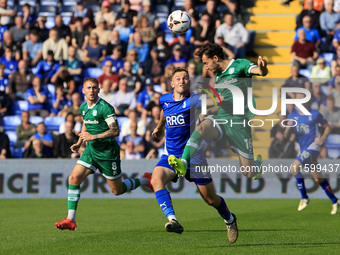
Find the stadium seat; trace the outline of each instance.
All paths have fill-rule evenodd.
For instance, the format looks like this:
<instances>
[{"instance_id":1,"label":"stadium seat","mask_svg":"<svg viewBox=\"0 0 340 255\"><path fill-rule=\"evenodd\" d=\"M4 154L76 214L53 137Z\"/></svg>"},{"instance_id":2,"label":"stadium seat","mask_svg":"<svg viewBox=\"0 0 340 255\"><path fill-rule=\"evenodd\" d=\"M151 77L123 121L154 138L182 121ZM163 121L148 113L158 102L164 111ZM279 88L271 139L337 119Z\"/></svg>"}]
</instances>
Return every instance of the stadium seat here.
<instances>
[{"instance_id":1,"label":"stadium seat","mask_svg":"<svg viewBox=\"0 0 340 255\"><path fill-rule=\"evenodd\" d=\"M31 123L36 125L44 121L44 119L40 116L30 116L29 120Z\"/></svg>"},{"instance_id":2,"label":"stadium seat","mask_svg":"<svg viewBox=\"0 0 340 255\"><path fill-rule=\"evenodd\" d=\"M321 90L327 97L329 94L328 86L321 86Z\"/></svg>"},{"instance_id":3,"label":"stadium seat","mask_svg":"<svg viewBox=\"0 0 340 255\"><path fill-rule=\"evenodd\" d=\"M70 23L71 19L72 16L75 9L75 5L62 5L60 8L59 13L61 14L63 21L64 24L67 25Z\"/></svg>"},{"instance_id":4,"label":"stadium seat","mask_svg":"<svg viewBox=\"0 0 340 255\"><path fill-rule=\"evenodd\" d=\"M52 17L56 16L57 8L56 6L42 5L40 6L39 7L38 14L39 18L41 16Z\"/></svg>"},{"instance_id":5,"label":"stadium seat","mask_svg":"<svg viewBox=\"0 0 340 255\"><path fill-rule=\"evenodd\" d=\"M18 1L19 5L21 5L28 4L32 7L36 5L37 1L38 0L20 0Z\"/></svg>"},{"instance_id":6,"label":"stadium seat","mask_svg":"<svg viewBox=\"0 0 340 255\"><path fill-rule=\"evenodd\" d=\"M122 9L120 4L112 4L111 7L114 12L117 13Z\"/></svg>"},{"instance_id":7,"label":"stadium seat","mask_svg":"<svg viewBox=\"0 0 340 255\"><path fill-rule=\"evenodd\" d=\"M328 157L331 158L336 159L340 157L340 134L330 134L326 140L324 144L327 149Z\"/></svg>"},{"instance_id":8,"label":"stadium seat","mask_svg":"<svg viewBox=\"0 0 340 255\"><path fill-rule=\"evenodd\" d=\"M13 104L12 110L15 115L20 115L23 111L27 111L28 109L28 102L25 100L15 100Z\"/></svg>"},{"instance_id":9,"label":"stadium seat","mask_svg":"<svg viewBox=\"0 0 340 255\"><path fill-rule=\"evenodd\" d=\"M2 125L5 131L6 130L15 130L17 126L21 124L21 117L17 115L12 115L14 116L7 116L3 117L2 121Z\"/></svg>"},{"instance_id":10,"label":"stadium seat","mask_svg":"<svg viewBox=\"0 0 340 255\"><path fill-rule=\"evenodd\" d=\"M332 59L333 61L334 54L332 53L323 53L319 56L322 57L325 59L326 63L326 65L330 66L331 64Z\"/></svg>"},{"instance_id":11,"label":"stadium seat","mask_svg":"<svg viewBox=\"0 0 340 255\"><path fill-rule=\"evenodd\" d=\"M221 5L217 7L216 10L219 14L220 13L221 16L223 16L229 9L227 5Z\"/></svg>"},{"instance_id":12,"label":"stadium seat","mask_svg":"<svg viewBox=\"0 0 340 255\"><path fill-rule=\"evenodd\" d=\"M99 10L100 12L101 7L99 3L94 1L88 1L90 2L85 2L85 7L91 9L94 15L95 17L96 15L96 14Z\"/></svg>"},{"instance_id":13,"label":"stadium seat","mask_svg":"<svg viewBox=\"0 0 340 255\"><path fill-rule=\"evenodd\" d=\"M63 0L62 3L62 5L67 6L75 6L76 5L76 1L74 0Z\"/></svg>"},{"instance_id":14,"label":"stadium seat","mask_svg":"<svg viewBox=\"0 0 340 255\"><path fill-rule=\"evenodd\" d=\"M310 78L311 74L311 71L308 69L300 69L299 74L300 74L308 78Z\"/></svg>"},{"instance_id":15,"label":"stadium seat","mask_svg":"<svg viewBox=\"0 0 340 255\"><path fill-rule=\"evenodd\" d=\"M22 158L24 150L26 150L22 147L23 148L15 148L14 146L10 146L10 147L12 158Z\"/></svg>"},{"instance_id":16,"label":"stadium seat","mask_svg":"<svg viewBox=\"0 0 340 255\"><path fill-rule=\"evenodd\" d=\"M10 146L14 146L15 145L17 140L17 136L15 131L9 130L11 131L7 131L5 132L9 138L10 144Z\"/></svg>"},{"instance_id":17,"label":"stadium seat","mask_svg":"<svg viewBox=\"0 0 340 255\"><path fill-rule=\"evenodd\" d=\"M22 9L23 5L18 5L16 8L17 15L21 15L23 14ZM35 6L31 6L30 12L31 14L35 14L36 10L36 7Z\"/></svg>"},{"instance_id":18,"label":"stadium seat","mask_svg":"<svg viewBox=\"0 0 340 255\"><path fill-rule=\"evenodd\" d=\"M59 126L65 122L65 119L62 117L54 116L56 117L46 117L44 121L45 125L46 125L47 131L54 131L58 132L59 130Z\"/></svg>"},{"instance_id":19,"label":"stadium seat","mask_svg":"<svg viewBox=\"0 0 340 255\"><path fill-rule=\"evenodd\" d=\"M154 4L158 4L156 5L161 4L165 5L170 4L168 3L172 1L171 0L155 0L154 3ZM182 0L178 0L178 2L184 2Z\"/></svg>"},{"instance_id":20,"label":"stadium seat","mask_svg":"<svg viewBox=\"0 0 340 255\"><path fill-rule=\"evenodd\" d=\"M14 8L15 4L15 0L7 0L7 7L8 7L12 9Z\"/></svg>"},{"instance_id":21,"label":"stadium seat","mask_svg":"<svg viewBox=\"0 0 340 255\"><path fill-rule=\"evenodd\" d=\"M159 23L166 22L169 14L169 8L168 6L163 4L160 4L155 6L155 10L154 10L156 14L157 18L159 22Z\"/></svg>"},{"instance_id":22,"label":"stadium seat","mask_svg":"<svg viewBox=\"0 0 340 255\"><path fill-rule=\"evenodd\" d=\"M194 7L195 11L196 11L201 14L202 13L206 10L206 5L198 5Z\"/></svg>"},{"instance_id":23,"label":"stadium seat","mask_svg":"<svg viewBox=\"0 0 340 255\"><path fill-rule=\"evenodd\" d=\"M51 6L56 7L58 6L58 2L60 1L52 0L41 0L40 3L42 6Z\"/></svg>"},{"instance_id":24,"label":"stadium seat","mask_svg":"<svg viewBox=\"0 0 340 255\"><path fill-rule=\"evenodd\" d=\"M340 149L336 149L330 148L331 149L327 149L328 158L334 159L338 159L340 156Z\"/></svg>"},{"instance_id":25,"label":"stadium seat","mask_svg":"<svg viewBox=\"0 0 340 255\"><path fill-rule=\"evenodd\" d=\"M56 88L54 84L48 84L47 83L46 88L51 95L52 96L56 95L55 94L55 90Z\"/></svg>"},{"instance_id":26,"label":"stadium seat","mask_svg":"<svg viewBox=\"0 0 340 255\"><path fill-rule=\"evenodd\" d=\"M84 79L89 77L98 78L103 72L101 68L88 68L84 70Z\"/></svg>"}]
</instances>

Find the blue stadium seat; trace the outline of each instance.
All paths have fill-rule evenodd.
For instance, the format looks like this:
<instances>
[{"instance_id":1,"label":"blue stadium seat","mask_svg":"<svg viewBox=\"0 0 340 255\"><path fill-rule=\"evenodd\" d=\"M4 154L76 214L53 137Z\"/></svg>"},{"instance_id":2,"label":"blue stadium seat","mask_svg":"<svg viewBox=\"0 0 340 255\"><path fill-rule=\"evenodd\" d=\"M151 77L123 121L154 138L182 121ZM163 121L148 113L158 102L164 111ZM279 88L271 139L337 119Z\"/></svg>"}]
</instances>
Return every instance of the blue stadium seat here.
<instances>
[{"instance_id":1,"label":"blue stadium seat","mask_svg":"<svg viewBox=\"0 0 340 255\"><path fill-rule=\"evenodd\" d=\"M166 22L169 14L170 9L169 8L167 5L159 4L160 5L156 5L155 8L154 12L156 13L157 18L159 22L159 23Z\"/></svg>"},{"instance_id":2,"label":"blue stadium seat","mask_svg":"<svg viewBox=\"0 0 340 255\"><path fill-rule=\"evenodd\" d=\"M85 2L85 7L91 9L94 15L94 17L99 10L100 12L101 7L99 3L94 1L95 2L91 1L87 1L89 2Z\"/></svg>"},{"instance_id":3,"label":"blue stadium seat","mask_svg":"<svg viewBox=\"0 0 340 255\"><path fill-rule=\"evenodd\" d=\"M36 2L37 4L37 0L20 0L18 1L19 5L23 5L27 3L28 4L32 7L35 6Z\"/></svg>"},{"instance_id":4,"label":"blue stadium seat","mask_svg":"<svg viewBox=\"0 0 340 255\"><path fill-rule=\"evenodd\" d=\"M299 74L300 74L308 78L310 78L311 74L311 71L308 69L300 69Z\"/></svg>"},{"instance_id":5,"label":"blue stadium seat","mask_svg":"<svg viewBox=\"0 0 340 255\"><path fill-rule=\"evenodd\" d=\"M321 90L327 97L329 95L328 86L321 86Z\"/></svg>"},{"instance_id":6,"label":"blue stadium seat","mask_svg":"<svg viewBox=\"0 0 340 255\"><path fill-rule=\"evenodd\" d=\"M21 117L17 115L12 115L14 116L7 116L3 117L2 121L2 125L4 129L4 130L8 131L9 130L15 130L17 126L21 124Z\"/></svg>"},{"instance_id":7,"label":"blue stadium seat","mask_svg":"<svg viewBox=\"0 0 340 255\"><path fill-rule=\"evenodd\" d=\"M199 13L203 13L206 9L206 5L198 5L193 8Z\"/></svg>"},{"instance_id":8,"label":"blue stadium seat","mask_svg":"<svg viewBox=\"0 0 340 255\"><path fill-rule=\"evenodd\" d=\"M24 111L27 111L28 109L28 102L24 100L16 100L13 102L13 106L11 112L12 114L19 115Z\"/></svg>"},{"instance_id":9,"label":"blue stadium seat","mask_svg":"<svg viewBox=\"0 0 340 255\"><path fill-rule=\"evenodd\" d=\"M103 72L101 68L88 68L84 70L84 79L89 77L98 78Z\"/></svg>"},{"instance_id":10,"label":"blue stadium seat","mask_svg":"<svg viewBox=\"0 0 340 255\"><path fill-rule=\"evenodd\" d=\"M340 157L340 149L336 149L330 148L331 149L327 149L328 158L337 159Z\"/></svg>"},{"instance_id":11,"label":"blue stadium seat","mask_svg":"<svg viewBox=\"0 0 340 255\"><path fill-rule=\"evenodd\" d=\"M62 5L60 8L59 13L61 14L63 21L64 24L67 25L70 23L71 19L72 16L75 9L75 5Z\"/></svg>"},{"instance_id":12,"label":"blue stadium seat","mask_svg":"<svg viewBox=\"0 0 340 255\"><path fill-rule=\"evenodd\" d=\"M14 146L10 146L10 147L12 158L22 158L24 150L26 150L22 147L23 148L15 148Z\"/></svg>"},{"instance_id":13,"label":"blue stadium seat","mask_svg":"<svg viewBox=\"0 0 340 255\"><path fill-rule=\"evenodd\" d=\"M17 136L15 131L10 131L12 130L8 131L5 132L9 138L10 144L10 146L14 146L15 145L17 140Z\"/></svg>"},{"instance_id":14,"label":"blue stadium seat","mask_svg":"<svg viewBox=\"0 0 340 255\"><path fill-rule=\"evenodd\" d=\"M56 7L58 6L58 2L60 1L52 0L41 0L40 3L42 6L51 6Z\"/></svg>"},{"instance_id":15,"label":"blue stadium seat","mask_svg":"<svg viewBox=\"0 0 340 255\"><path fill-rule=\"evenodd\" d=\"M117 13L122 9L120 4L112 4L111 7L114 12Z\"/></svg>"},{"instance_id":16,"label":"blue stadium seat","mask_svg":"<svg viewBox=\"0 0 340 255\"><path fill-rule=\"evenodd\" d=\"M62 117L54 116L56 117L46 117L44 121L45 125L46 125L47 131L54 131L58 132L59 130L59 126L65 122L65 119Z\"/></svg>"},{"instance_id":17,"label":"blue stadium seat","mask_svg":"<svg viewBox=\"0 0 340 255\"><path fill-rule=\"evenodd\" d=\"M223 15L223 13L227 12L229 10L228 6L221 4L223 5L218 6L216 9L216 11L222 15Z\"/></svg>"},{"instance_id":18,"label":"blue stadium seat","mask_svg":"<svg viewBox=\"0 0 340 255\"><path fill-rule=\"evenodd\" d=\"M67 6L75 6L76 5L76 1L74 0L63 0L62 3L62 5Z\"/></svg>"},{"instance_id":19,"label":"blue stadium seat","mask_svg":"<svg viewBox=\"0 0 340 255\"><path fill-rule=\"evenodd\" d=\"M22 9L23 5L19 5L16 7L17 15L22 15L23 14ZM30 13L33 14L36 12L36 7L35 6L31 6Z\"/></svg>"},{"instance_id":20,"label":"blue stadium seat","mask_svg":"<svg viewBox=\"0 0 340 255\"><path fill-rule=\"evenodd\" d=\"M41 16L52 17L56 16L57 11L57 7L56 6L44 5L40 5L38 10L38 14L39 18Z\"/></svg>"},{"instance_id":21,"label":"blue stadium seat","mask_svg":"<svg viewBox=\"0 0 340 255\"><path fill-rule=\"evenodd\" d=\"M44 122L44 119L40 116L30 116L29 120L31 123L36 125L42 122Z\"/></svg>"},{"instance_id":22,"label":"blue stadium seat","mask_svg":"<svg viewBox=\"0 0 340 255\"><path fill-rule=\"evenodd\" d=\"M333 61L334 54L332 53L323 53L319 56L322 57L325 59L326 63L326 65L330 66L331 64L332 59Z\"/></svg>"},{"instance_id":23,"label":"blue stadium seat","mask_svg":"<svg viewBox=\"0 0 340 255\"><path fill-rule=\"evenodd\" d=\"M330 158L337 159L340 155L340 134L330 134L326 140L324 144L327 149L328 157Z\"/></svg>"},{"instance_id":24,"label":"blue stadium seat","mask_svg":"<svg viewBox=\"0 0 340 255\"><path fill-rule=\"evenodd\" d=\"M55 92L56 88L54 84L47 84L45 88L46 88L51 95L52 96L56 95L55 94Z\"/></svg>"}]
</instances>

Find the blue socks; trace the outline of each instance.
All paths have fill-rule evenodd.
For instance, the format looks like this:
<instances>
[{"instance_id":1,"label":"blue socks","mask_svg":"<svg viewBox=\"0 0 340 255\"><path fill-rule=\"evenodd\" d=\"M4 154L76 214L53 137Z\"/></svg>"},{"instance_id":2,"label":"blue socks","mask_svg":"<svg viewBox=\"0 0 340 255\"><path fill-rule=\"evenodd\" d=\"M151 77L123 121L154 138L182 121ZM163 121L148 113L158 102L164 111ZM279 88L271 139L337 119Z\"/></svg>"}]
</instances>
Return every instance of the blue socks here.
<instances>
[{"instance_id":1,"label":"blue socks","mask_svg":"<svg viewBox=\"0 0 340 255\"><path fill-rule=\"evenodd\" d=\"M216 208L219 213L224 220L228 221L230 219L231 215L231 214L223 198L221 196L221 202L218 208Z\"/></svg>"},{"instance_id":2,"label":"blue socks","mask_svg":"<svg viewBox=\"0 0 340 255\"><path fill-rule=\"evenodd\" d=\"M295 176L297 183L298 188L301 194L301 198L303 199L307 199L308 197L306 191L304 180L304 178L300 171L296 176L295 174Z\"/></svg>"},{"instance_id":3,"label":"blue socks","mask_svg":"<svg viewBox=\"0 0 340 255\"><path fill-rule=\"evenodd\" d=\"M320 184L320 185L325 192L326 194L332 202L334 205L338 200L335 196L327 180L325 179L323 183Z\"/></svg>"},{"instance_id":4,"label":"blue socks","mask_svg":"<svg viewBox=\"0 0 340 255\"><path fill-rule=\"evenodd\" d=\"M156 192L155 193L156 198L160 206L160 207L165 215L169 220L170 222L172 219L176 219L175 217L175 213L173 208L171 199L170 194L167 189L163 189Z\"/></svg>"}]
</instances>

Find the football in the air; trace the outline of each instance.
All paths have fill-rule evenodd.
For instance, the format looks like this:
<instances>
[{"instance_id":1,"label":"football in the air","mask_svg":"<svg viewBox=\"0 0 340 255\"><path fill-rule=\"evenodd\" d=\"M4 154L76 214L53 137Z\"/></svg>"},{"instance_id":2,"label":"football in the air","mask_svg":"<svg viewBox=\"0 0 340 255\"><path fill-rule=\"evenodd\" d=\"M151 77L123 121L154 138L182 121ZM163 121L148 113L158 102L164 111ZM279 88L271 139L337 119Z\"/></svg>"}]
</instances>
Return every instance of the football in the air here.
<instances>
[{"instance_id":1,"label":"football in the air","mask_svg":"<svg viewBox=\"0 0 340 255\"><path fill-rule=\"evenodd\" d=\"M170 30L175 33L177 34L181 34L186 32L191 26L191 18L189 14L187 12L179 10L175 10L177 11L173 11L168 17L167 24Z\"/></svg>"}]
</instances>

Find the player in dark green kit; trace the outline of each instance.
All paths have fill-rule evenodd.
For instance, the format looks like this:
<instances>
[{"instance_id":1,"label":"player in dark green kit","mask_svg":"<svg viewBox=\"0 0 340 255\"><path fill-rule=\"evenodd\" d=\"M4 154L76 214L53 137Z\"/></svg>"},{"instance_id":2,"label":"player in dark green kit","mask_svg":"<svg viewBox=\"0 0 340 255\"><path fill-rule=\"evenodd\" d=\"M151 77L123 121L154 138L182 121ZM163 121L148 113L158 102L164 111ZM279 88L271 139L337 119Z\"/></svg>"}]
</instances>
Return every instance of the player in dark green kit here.
<instances>
[{"instance_id":1,"label":"player in dark green kit","mask_svg":"<svg viewBox=\"0 0 340 255\"><path fill-rule=\"evenodd\" d=\"M262 158L259 154L256 160L254 160L251 129L248 125L248 119L254 117L253 113L249 111L247 100L248 93L247 89L251 86L251 79L252 75L266 76L268 72L266 60L259 56L257 65L245 59L227 59L224 54L222 48L216 44L208 43L198 50L196 54L201 58L203 63L209 71L215 74L215 82L219 95L223 97L222 105L210 110L216 115L206 117L192 134L186 146L181 159L176 158L173 155L169 156L169 163L176 171L180 175L185 175L187 166L191 159L196 153L203 139L214 140L219 140L224 134L228 139L232 150L239 155L239 159L242 171L245 176L256 179L261 175L262 165ZM243 105L244 115L233 115L233 96L230 89L217 86L220 84L233 85L242 91L246 103ZM228 120L227 124L215 124L220 122L215 120ZM231 122L240 124L230 125Z\"/></svg>"},{"instance_id":2,"label":"player in dark green kit","mask_svg":"<svg viewBox=\"0 0 340 255\"><path fill-rule=\"evenodd\" d=\"M151 174L145 173L142 178L128 179L122 181L121 177L120 156L120 148L115 139L119 134L119 129L114 109L111 105L104 100L98 97L99 88L99 84L97 80L93 78L88 78L84 80L83 92L87 100L80 108L80 112L83 118L83 126L77 143L71 146L71 150L74 152L78 151L83 142L87 142L85 151L77 162L69 178L68 201L68 214L67 218L60 222L55 222L55 227L62 230L64 229L75 230L76 226L75 219L77 206L80 196L80 185L88 175L93 174L98 169L106 179L113 194L119 195L137 188L141 185L147 186L148 188L152 189L150 182Z\"/></svg>"}]
</instances>

